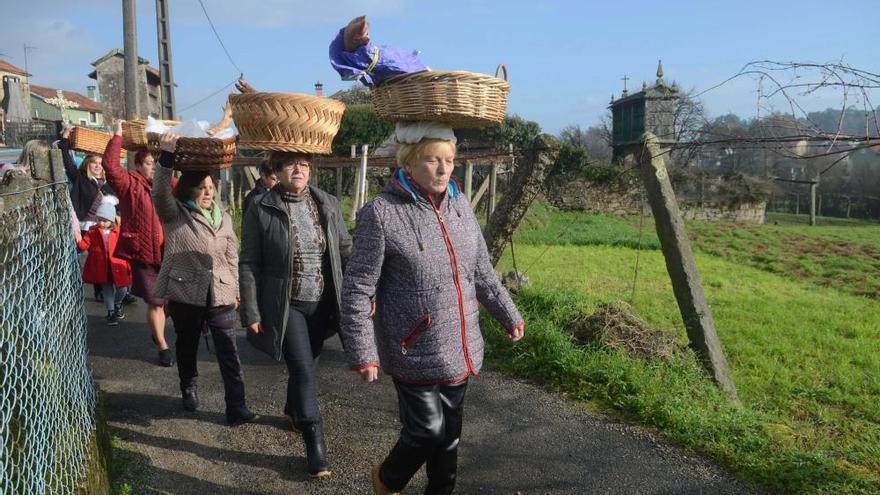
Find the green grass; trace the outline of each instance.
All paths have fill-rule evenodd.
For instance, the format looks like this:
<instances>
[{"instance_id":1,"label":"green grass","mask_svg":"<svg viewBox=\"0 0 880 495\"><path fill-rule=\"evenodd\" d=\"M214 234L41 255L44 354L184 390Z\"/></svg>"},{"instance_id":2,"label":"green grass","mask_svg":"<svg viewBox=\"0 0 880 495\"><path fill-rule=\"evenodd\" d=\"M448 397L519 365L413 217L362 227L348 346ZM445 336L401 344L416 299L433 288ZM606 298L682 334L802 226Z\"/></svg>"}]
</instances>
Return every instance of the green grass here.
<instances>
[{"instance_id":1,"label":"green grass","mask_svg":"<svg viewBox=\"0 0 880 495\"><path fill-rule=\"evenodd\" d=\"M797 223L801 215L771 214L772 223L757 225L693 221L687 223L688 234L694 249L724 259L825 287L833 287L852 294L880 299L880 233L880 224L848 219L837 219L837 225L810 227ZM514 238L515 244L544 245L607 245L656 250L660 248L652 218L621 218L575 212L556 211L537 203L525 218ZM518 258L518 267L525 267Z\"/></svg>"},{"instance_id":2,"label":"green grass","mask_svg":"<svg viewBox=\"0 0 880 495\"><path fill-rule=\"evenodd\" d=\"M585 216L601 226L593 232L580 229L568 245L540 244L537 239L553 239L556 234L519 232L516 253L519 268L527 267L535 286L516 297L528 323L526 339L513 347L486 326L490 359L503 368L539 380L575 398L659 428L673 440L716 457L755 483L787 493L877 493L880 489L880 343L880 307L875 299L856 295L852 289L830 287L810 275L796 276L783 271L775 273L757 261L739 261L732 246L750 254L761 241L787 253L801 245L784 236L803 232L804 228L781 225L738 229L718 224L688 224L691 229L718 245L732 247L718 255L697 251L697 259L707 296L743 405L740 409L730 405L706 377L691 355L665 363L640 361L593 347L579 347L562 329L578 314L592 312L599 303L630 299L636 256L640 257L640 270L632 309L651 326L674 333L683 343L687 341L660 251L648 249L640 252L613 242L639 233L630 220ZM800 242L808 243L833 235L854 243L880 235L878 226L854 235L841 227L825 227L804 234ZM805 260L845 281L859 267L832 264L846 256L823 258L813 254ZM539 210L535 216L545 215L538 229L563 225L574 216ZM503 271L512 267L508 249L498 268Z\"/></svg>"}]
</instances>

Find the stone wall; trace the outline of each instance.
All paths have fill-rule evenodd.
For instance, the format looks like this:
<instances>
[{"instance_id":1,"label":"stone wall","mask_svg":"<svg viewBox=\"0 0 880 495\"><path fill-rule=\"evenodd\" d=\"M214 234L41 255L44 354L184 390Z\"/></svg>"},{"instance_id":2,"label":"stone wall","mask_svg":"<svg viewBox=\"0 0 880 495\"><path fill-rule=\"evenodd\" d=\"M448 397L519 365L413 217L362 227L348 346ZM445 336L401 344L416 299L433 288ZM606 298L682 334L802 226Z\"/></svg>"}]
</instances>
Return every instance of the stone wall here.
<instances>
[{"instance_id":1,"label":"stone wall","mask_svg":"<svg viewBox=\"0 0 880 495\"><path fill-rule=\"evenodd\" d=\"M651 211L646 198L643 203L641 196L641 184L636 180L606 184L597 184L581 179L570 180L564 179L555 179L548 183L545 194L549 202L558 208L566 210L577 210L593 213L620 216L645 214L650 217ZM708 201L700 202L691 198L678 197L682 217L687 220L718 221L759 224L763 224L765 219L766 202L725 203ZM644 211L640 212L642 204Z\"/></svg>"}]
</instances>

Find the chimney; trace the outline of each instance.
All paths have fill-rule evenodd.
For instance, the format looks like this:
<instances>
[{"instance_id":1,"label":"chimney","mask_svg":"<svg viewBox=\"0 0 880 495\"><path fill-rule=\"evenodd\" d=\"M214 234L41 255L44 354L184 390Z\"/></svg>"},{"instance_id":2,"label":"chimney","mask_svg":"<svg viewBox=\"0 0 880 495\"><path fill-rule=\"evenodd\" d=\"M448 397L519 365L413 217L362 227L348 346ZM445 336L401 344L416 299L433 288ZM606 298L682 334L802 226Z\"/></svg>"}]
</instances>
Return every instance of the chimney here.
<instances>
[{"instance_id":1,"label":"chimney","mask_svg":"<svg viewBox=\"0 0 880 495\"><path fill-rule=\"evenodd\" d=\"M87 86L87 94L88 98L94 101L98 101L97 99L96 90L96 86L90 85L91 86Z\"/></svg>"},{"instance_id":2,"label":"chimney","mask_svg":"<svg viewBox=\"0 0 880 495\"><path fill-rule=\"evenodd\" d=\"M314 86L315 90L315 96L322 97L323 95L323 84L320 82L316 82Z\"/></svg>"}]
</instances>

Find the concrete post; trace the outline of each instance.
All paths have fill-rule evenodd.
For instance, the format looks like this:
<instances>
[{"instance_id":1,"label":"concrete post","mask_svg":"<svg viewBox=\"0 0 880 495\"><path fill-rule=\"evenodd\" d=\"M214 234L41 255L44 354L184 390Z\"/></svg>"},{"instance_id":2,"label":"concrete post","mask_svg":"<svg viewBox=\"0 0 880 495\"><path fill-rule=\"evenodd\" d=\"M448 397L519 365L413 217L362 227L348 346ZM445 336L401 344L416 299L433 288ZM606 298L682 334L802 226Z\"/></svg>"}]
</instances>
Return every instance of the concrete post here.
<instances>
[{"instance_id":1,"label":"concrete post","mask_svg":"<svg viewBox=\"0 0 880 495\"><path fill-rule=\"evenodd\" d=\"M124 46L124 73L125 115L128 120L134 119L140 116L138 81L139 80L138 73L139 68L138 59L136 24L136 0L123 0L123 24Z\"/></svg>"},{"instance_id":2,"label":"concrete post","mask_svg":"<svg viewBox=\"0 0 880 495\"><path fill-rule=\"evenodd\" d=\"M493 215L488 218L484 234L490 259L493 265L496 265L517 227L531 204L541 191L546 177L550 172L555 164L559 151L559 142L551 135L540 135L533 142L524 161L520 163L508 184L505 193Z\"/></svg>"},{"instance_id":3,"label":"concrete post","mask_svg":"<svg viewBox=\"0 0 880 495\"><path fill-rule=\"evenodd\" d=\"M642 146L636 153L640 172L655 221L656 228L677 302L686 328L691 347L695 350L714 380L731 399L738 402L737 393L705 296L683 221L681 217L665 164L664 152L654 134L646 133L642 139Z\"/></svg>"}]
</instances>

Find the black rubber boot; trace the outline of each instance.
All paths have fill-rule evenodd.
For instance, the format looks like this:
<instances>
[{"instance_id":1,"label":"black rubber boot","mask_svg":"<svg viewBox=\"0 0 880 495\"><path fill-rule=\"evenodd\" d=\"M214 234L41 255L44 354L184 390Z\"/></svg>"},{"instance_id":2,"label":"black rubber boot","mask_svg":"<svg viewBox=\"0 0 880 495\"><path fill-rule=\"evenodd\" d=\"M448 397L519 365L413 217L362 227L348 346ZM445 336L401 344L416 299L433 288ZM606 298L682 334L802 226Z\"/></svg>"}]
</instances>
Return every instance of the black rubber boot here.
<instances>
[{"instance_id":1,"label":"black rubber boot","mask_svg":"<svg viewBox=\"0 0 880 495\"><path fill-rule=\"evenodd\" d=\"M199 401L197 393L197 388L193 386L182 389L182 398L183 408L188 411L193 412L197 410L199 406Z\"/></svg>"},{"instance_id":2,"label":"black rubber boot","mask_svg":"<svg viewBox=\"0 0 880 495\"><path fill-rule=\"evenodd\" d=\"M306 452L308 473L313 477L322 477L332 475L327 458L327 454L322 425L321 423L312 423L305 425L300 425Z\"/></svg>"},{"instance_id":3,"label":"black rubber boot","mask_svg":"<svg viewBox=\"0 0 880 495\"><path fill-rule=\"evenodd\" d=\"M236 426L253 421L258 416L249 410L244 404L235 408L227 409L226 416L227 424L231 426Z\"/></svg>"}]
</instances>

